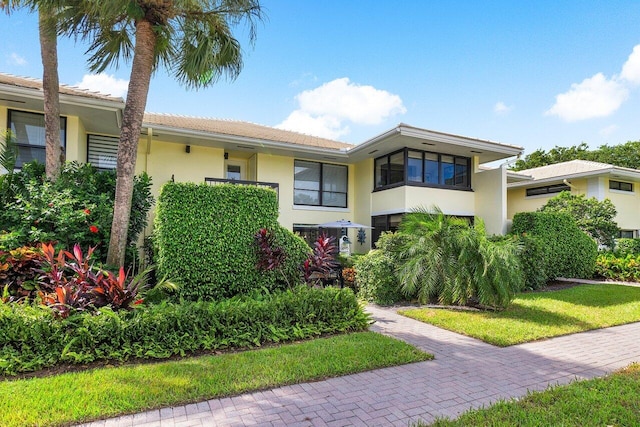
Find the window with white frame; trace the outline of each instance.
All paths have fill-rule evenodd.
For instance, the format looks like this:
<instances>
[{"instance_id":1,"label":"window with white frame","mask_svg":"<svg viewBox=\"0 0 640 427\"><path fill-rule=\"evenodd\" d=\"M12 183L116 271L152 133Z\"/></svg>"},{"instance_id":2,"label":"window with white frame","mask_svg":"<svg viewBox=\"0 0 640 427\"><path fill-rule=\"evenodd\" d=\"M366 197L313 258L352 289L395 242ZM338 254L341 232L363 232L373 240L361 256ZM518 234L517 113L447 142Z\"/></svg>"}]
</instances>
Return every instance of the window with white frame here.
<instances>
[{"instance_id":1,"label":"window with white frame","mask_svg":"<svg viewBox=\"0 0 640 427\"><path fill-rule=\"evenodd\" d=\"M109 170L116 169L117 163L117 154L119 139L118 137L89 134L88 137L87 162L90 163L98 169L103 170Z\"/></svg>"},{"instance_id":2,"label":"window with white frame","mask_svg":"<svg viewBox=\"0 0 640 427\"><path fill-rule=\"evenodd\" d=\"M9 127L14 137L18 151L18 155L16 163L16 168L20 168L26 163L36 160L44 164L46 161L45 145L46 147L44 115L43 114L13 110L8 110L8 119ZM66 117L60 117L60 136L61 146L63 153L66 145Z\"/></svg>"},{"instance_id":3,"label":"window with white frame","mask_svg":"<svg viewBox=\"0 0 640 427\"><path fill-rule=\"evenodd\" d=\"M347 166L299 160L294 160L294 205L302 205L347 208L347 189L348 187Z\"/></svg>"}]
</instances>

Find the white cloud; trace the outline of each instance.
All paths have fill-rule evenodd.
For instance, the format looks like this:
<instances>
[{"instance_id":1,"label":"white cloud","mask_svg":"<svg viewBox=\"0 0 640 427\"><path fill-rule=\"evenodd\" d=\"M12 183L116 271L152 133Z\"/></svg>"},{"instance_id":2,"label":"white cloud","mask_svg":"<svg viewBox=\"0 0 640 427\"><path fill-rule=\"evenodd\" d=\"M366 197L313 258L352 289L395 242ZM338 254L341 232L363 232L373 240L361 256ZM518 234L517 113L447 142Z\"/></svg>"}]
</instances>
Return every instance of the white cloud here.
<instances>
[{"instance_id":1,"label":"white cloud","mask_svg":"<svg viewBox=\"0 0 640 427\"><path fill-rule=\"evenodd\" d=\"M599 133L602 137L608 137L616 131L618 130L619 126L614 124L612 124L600 130Z\"/></svg>"},{"instance_id":2,"label":"white cloud","mask_svg":"<svg viewBox=\"0 0 640 427\"><path fill-rule=\"evenodd\" d=\"M633 50L629 57L623 66L621 71L620 78L634 84L640 84L640 45L636 45Z\"/></svg>"},{"instance_id":3,"label":"white cloud","mask_svg":"<svg viewBox=\"0 0 640 427\"><path fill-rule=\"evenodd\" d=\"M104 73L98 74L85 74L81 82L75 84L80 88L107 94L118 97L124 97L128 89L128 81L126 80L116 78L115 76Z\"/></svg>"},{"instance_id":4,"label":"white cloud","mask_svg":"<svg viewBox=\"0 0 640 427\"><path fill-rule=\"evenodd\" d=\"M500 101L494 105L494 106L493 110L496 114L503 115L507 114L512 111L514 107L512 106L507 106L504 102Z\"/></svg>"},{"instance_id":5,"label":"white cloud","mask_svg":"<svg viewBox=\"0 0 640 427\"><path fill-rule=\"evenodd\" d=\"M406 110L399 96L370 86L352 83L348 78L339 78L314 89L301 92L296 97L300 107L293 112L280 124L276 127L332 139L336 139L350 132L350 127L344 122L350 122L357 125L376 125L381 123L389 117L398 114L404 114Z\"/></svg>"},{"instance_id":6,"label":"white cloud","mask_svg":"<svg viewBox=\"0 0 640 427\"><path fill-rule=\"evenodd\" d=\"M593 118L608 116L617 110L628 97L628 89L621 83L614 79L607 79L601 72L592 77L584 80L578 84L572 84L570 90L556 96L556 102L550 109L545 112L546 115L555 115L568 122Z\"/></svg>"},{"instance_id":7,"label":"white cloud","mask_svg":"<svg viewBox=\"0 0 640 427\"><path fill-rule=\"evenodd\" d=\"M10 54L9 59L8 61L10 65L24 66L28 64L27 63L26 59L17 53L16 54L15 52Z\"/></svg>"}]
</instances>

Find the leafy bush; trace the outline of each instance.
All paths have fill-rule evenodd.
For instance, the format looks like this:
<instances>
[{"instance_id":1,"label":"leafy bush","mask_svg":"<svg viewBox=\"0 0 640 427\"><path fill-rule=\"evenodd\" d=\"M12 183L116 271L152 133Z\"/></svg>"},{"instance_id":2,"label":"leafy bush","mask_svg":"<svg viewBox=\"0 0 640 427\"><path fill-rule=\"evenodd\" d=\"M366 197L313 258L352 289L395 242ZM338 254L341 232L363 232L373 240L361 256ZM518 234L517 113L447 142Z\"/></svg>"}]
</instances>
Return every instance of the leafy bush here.
<instances>
[{"instance_id":1,"label":"leafy bush","mask_svg":"<svg viewBox=\"0 0 640 427\"><path fill-rule=\"evenodd\" d=\"M0 236L0 249L10 250L25 245L33 245L40 242L56 242L56 248L71 250L75 242L84 247L97 247L95 256L103 262L106 258L106 252L112 220L116 178L115 171L99 171L90 164L67 163L54 183L47 181L43 165L34 162L24 165L21 171L13 173L10 182L0 187L0 198L6 207L0 213L0 230L5 230ZM153 203L150 177L144 173L135 179L128 239L129 243L135 242L146 225L148 213Z\"/></svg>"},{"instance_id":2,"label":"leafy bush","mask_svg":"<svg viewBox=\"0 0 640 427\"><path fill-rule=\"evenodd\" d=\"M594 272L597 254L597 244L593 239L579 229L572 217L564 213L536 212L525 212L514 215L512 233L531 235L540 239L545 250L547 260L546 281L559 277L578 278L591 278Z\"/></svg>"},{"instance_id":3,"label":"leafy bush","mask_svg":"<svg viewBox=\"0 0 640 427\"><path fill-rule=\"evenodd\" d=\"M629 253L621 256L611 253L603 253L598 255L596 264L595 273L598 277L603 277L610 280L623 281L640 282L640 254L633 254Z\"/></svg>"},{"instance_id":4,"label":"leafy bush","mask_svg":"<svg viewBox=\"0 0 640 427\"><path fill-rule=\"evenodd\" d=\"M338 249L335 243L335 238L322 233L318 237L314 243L312 252L303 263L302 268L305 282L309 285L317 285L322 284L327 285L332 279L332 274L337 274L337 269L341 266L335 259Z\"/></svg>"},{"instance_id":5,"label":"leafy bush","mask_svg":"<svg viewBox=\"0 0 640 427\"><path fill-rule=\"evenodd\" d=\"M628 254L640 254L640 238L620 238L615 240L615 247L614 251L616 255L621 256L625 256Z\"/></svg>"},{"instance_id":6,"label":"leafy bush","mask_svg":"<svg viewBox=\"0 0 640 427\"><path fill-rule=\"evenodd\" d=\"M294 283L299 282L299 267L306 257L309 250L307 243L278 224L278 203L275 191L258 187L224 184L215 186L178 183L167 183L162 188L158 203L155 227L157 251L158 275L172 278L182 285L178 293L180 297L190 300L226 298L264 288L269 290L280 289L287 286L278 280L282 276L277 270L263 272L256 268L258 260L254 236L260 229L268 229L274 236L274 246L282 248L287 255L280 270Z\"/></svg>"},{"instance_id":7,"label":"leafy bush","mask_svg":"<svg viewBox=\"0 0 640 427\"><path fill-rule=\"evenodd\" d=\"M523 288L522 270L518 256L519 246L512 241L492 242L487 238L482 221L478 220L472 228L466 220L447 216L435 207L434 213L419 208L403 217L398 233L405 237L395 250L397 265L396 271L399 278L403 292L408 295L416 294L420 302L438 301L443 304L478 304L502 309L507 306L516 292Z\"/></svg>"},{"instance_id":8,"label":"leafy bush","mask_svg":"<svg viewBox=\"0 0 640 427\"><path fill-rule=\"evenodd\" d=\"M525 284L524 285L526 289L535 290L545 287L549 276L547 271L548 261L548 255L543 242L538 236L527 234L523 234L518 237L521 246L520 255L520 261L523 271Z\"/></svg>"},{"instance_id":9,"label":"leafy bush","mask_svg":"<svg viewBox=\"0 0 640 427\"><path fill-rule=\"evenodd\" d=\"M31 298L37 289L37 283L42 260L42 252L36 248L30 247L23 247L8 251L0 250L0 289L3 301L10 301L19 300L25 298Z\"/></svg>"},{"instance_id":10,"label":"leafy bush","mask_svg":"<svg viewBox=\"0 0 640 427\"><path fill-rule=\"evenodd\" d=\"M330 288L320 290L301 286L291 290L253 297L242 297L214 302L186 302L181 304L165 303L144 307L136 310L115 312L108 308L101 309L97 316L79 312L61 320L56 320L48 309L21 304L0 304L0 373L7 375L36 370L62 363L87 363L100 360L124 361L133 358L155 359L187 354L194 351L254 347L264 344L303 339L318 336L322 334L364 330L369 326L369 317L358 303L351 290Z\"/></svg>"},{"instance_id":11,"label":"leafy bush","mask_svg":"<svg viewBox=\"0 0 640 427\"><path fill-rule=\"evenodd\" d=\"M391 305L395 303L407 299L400 290L400 286L399 281L394 272L395 267L394 262L390 255L386 252L380 249L371 250L367 255L358 258L354 267L356 272L359 290L358 296L365 300L374 302L380 305Z\"/></svg>"}]
</instances>

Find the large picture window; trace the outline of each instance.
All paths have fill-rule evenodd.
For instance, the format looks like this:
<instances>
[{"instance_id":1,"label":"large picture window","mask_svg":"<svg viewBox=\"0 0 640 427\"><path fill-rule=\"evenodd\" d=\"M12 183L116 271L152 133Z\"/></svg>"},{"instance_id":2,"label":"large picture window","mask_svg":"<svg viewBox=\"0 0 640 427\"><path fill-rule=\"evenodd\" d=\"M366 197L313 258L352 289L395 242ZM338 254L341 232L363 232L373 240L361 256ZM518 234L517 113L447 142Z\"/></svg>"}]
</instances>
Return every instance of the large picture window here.
<instances>
[{"instance_id":1,"label":"large picture window","mask_svg":"<svg viewBox=\"0 0 640 427\"><path fill-rule=\"evenodd\" d=\"M10 129L16 140L16 144L18 151L18 156L15 167L20 168L26 163L36 160L44 164L46 160L45 147L46 143L45 136L45 132L44 115L42 114L12 110L9 110L8 119ZM66 145L66 117L60 117L60 139L63 153Z\"/></svg>"},{"instance_id":2,"label":"large picture window","mask_svg":"<svg viewBox=\"0 0 640 427\"><path fill-rule=\"evenodd\" d=\"M294 205L303 205L347 208L347 190L348 186L346 166L298 160L294 161Z\"/></svg>"},{"instance_id":3,"label":"large picture window","mask_svg":"<svg viewBox=\"0 0 640 427\"><path fill-rule=\"evenodd\" d=\"M402 185L412 185L458 189L470 189L470 158L408 149L404 149L375 159L375 189L382 189Z\"/></svg>"},{"instance_id":4,"label":"large picture window","mask_svg":"<svg viewBox=\"0 0 640 427\"><path fill-rule=\"evenodd\" d=\"M111 170L116 168L117 162L117 154L119 139L118 137L94 135L90 134L88 137L87 161L100 170Z\"/></svg>"}]
</instances>

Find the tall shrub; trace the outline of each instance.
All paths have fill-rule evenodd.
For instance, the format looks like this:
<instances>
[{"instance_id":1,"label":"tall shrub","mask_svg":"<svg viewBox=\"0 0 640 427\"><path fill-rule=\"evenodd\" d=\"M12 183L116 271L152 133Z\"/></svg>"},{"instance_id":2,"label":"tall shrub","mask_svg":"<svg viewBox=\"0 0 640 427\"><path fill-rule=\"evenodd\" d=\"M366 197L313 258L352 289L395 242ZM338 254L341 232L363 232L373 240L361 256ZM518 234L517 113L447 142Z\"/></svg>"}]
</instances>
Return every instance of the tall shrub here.
<instances>
[{"instance_id":1,"label":"tall shrub","mask_svg":"<svg viewBox=\"0 0 640 427\"><path fill-rule=\"evenodd\" d=\"M260 288L275 289L286 286L279 279L280 273L276 271L263 272L256 268L258 260L254 236L261 229L268 229L275 237L275 244L285 250L286 258L282 270L294 280L309 250L304 241L279 225L277 196L274 190L256 187L227 184L212 186L204 184L167 183L162 187L158 202L155 230L158 250L157 261L160 276L166 276L181 284L179 295L189 300L225 298L248 293Z\"/></svg>"},{"instance_id":2,"label":"tall shrub","mask_svg":"<svg viewBox=\"0 0 640 427\"><path fill-rule=\"evenodd\" d=\"M512 233L517 234L530 234L539 238L546 250L547 267L546 272L546 279L550 280L558 277L589 278L593 277L597 254L597 244L591 237L579 229L572 217L564 213L538 212L525 212L514 215Z\"/></svg>"}]
</instances>

